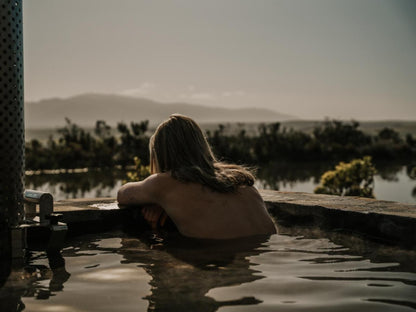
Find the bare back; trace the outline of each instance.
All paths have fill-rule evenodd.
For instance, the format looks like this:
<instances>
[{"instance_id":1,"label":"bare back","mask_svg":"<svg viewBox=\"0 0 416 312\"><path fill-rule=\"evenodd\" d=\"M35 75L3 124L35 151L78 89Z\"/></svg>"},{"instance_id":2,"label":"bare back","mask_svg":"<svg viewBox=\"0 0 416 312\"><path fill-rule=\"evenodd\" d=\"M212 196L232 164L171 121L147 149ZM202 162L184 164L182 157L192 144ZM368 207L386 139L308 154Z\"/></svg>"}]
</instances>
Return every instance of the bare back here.
<instances>
[{"instance_id":1,"label":"bare back","mask_svg":"<svg viewBox=\"0 0 416 312\"><path fill-rule=\"evenodd\" d=\"M242 186L234 193L221 193L213 191L208 188L196 183L184 183L174 179L167 173L154 175L142 182L128 183L120 189L118 199L120 204L155 204L160 205L176 225L181 234L188 237L218 239L225 239L264 234L271 234L276 233L275 226L268 213L261 197L256 189L251 186ZM147 188L148 194L142 194Z\"/></svg>"}]
</instances>

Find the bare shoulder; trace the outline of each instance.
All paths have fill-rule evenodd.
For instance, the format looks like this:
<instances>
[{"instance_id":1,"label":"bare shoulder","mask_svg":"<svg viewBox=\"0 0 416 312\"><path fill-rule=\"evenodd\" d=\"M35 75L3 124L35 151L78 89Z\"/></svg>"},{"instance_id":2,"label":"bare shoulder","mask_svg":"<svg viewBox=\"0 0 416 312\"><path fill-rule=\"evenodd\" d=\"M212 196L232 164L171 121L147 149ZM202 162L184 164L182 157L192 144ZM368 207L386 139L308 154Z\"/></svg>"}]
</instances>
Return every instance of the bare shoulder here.
<instances>
[{"instance_id":1,"label":"bare shoulder","mask_svg":"<svg viewBox=\"0 0 416 312\"><path fill-rule=\"evenodd\" d=\"M134 182L130 182L125 184L120 188L118 192L117 197L118 202L122 205L143 204L160 204L164 197L165 191L171 188L174 183L173 179L169 173L157 173L159 174L154 174L148 177L142 181Z\"/></svg>"},{"instance_id":2,"label":"bare shoulder","mask_svg":"<svg viewBox=\"0 0 416 312\"><path fill-rule=\"evenodd\" d=\"M160 186L166 186L173 183L174 181L174 179L172 178L170 173L157 173L151 175L142 181L145 185L158 188Z\"/></svg>"},{"instance_id":3,"label":"bare shoulder","mask_svg":"<svg viewBox=\"0 0 416 312\"><path fill-rule=\"evenodd\" d=\"M258 200L263 201L263 200L258 190L253 186L240 186L238 190L238 193L243 194L241 195L251 197L254 199Z\"/></svg>"}]
</instances>

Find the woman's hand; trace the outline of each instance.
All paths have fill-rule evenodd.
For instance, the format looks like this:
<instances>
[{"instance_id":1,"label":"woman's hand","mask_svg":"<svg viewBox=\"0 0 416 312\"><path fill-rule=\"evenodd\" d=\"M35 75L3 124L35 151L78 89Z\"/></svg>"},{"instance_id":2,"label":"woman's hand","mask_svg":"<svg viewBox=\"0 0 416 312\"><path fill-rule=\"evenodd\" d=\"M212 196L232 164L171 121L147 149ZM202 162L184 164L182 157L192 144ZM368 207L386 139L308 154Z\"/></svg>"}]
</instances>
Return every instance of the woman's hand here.
<instances>
[{"instance_id":1,"label":"woman's hand","mask_svg":"<svg viewBox=\"0 0 416 312\"><path fill-rule=\"evenodd\" d=\"M167 218L167 215L163 209L163 208L158 205L148 205L143 207L141 211L144 218L149 224L152 228L152 230L156 230L158 227L158 223L162 228L165 223Z\"/></svg>"}]
</instances>

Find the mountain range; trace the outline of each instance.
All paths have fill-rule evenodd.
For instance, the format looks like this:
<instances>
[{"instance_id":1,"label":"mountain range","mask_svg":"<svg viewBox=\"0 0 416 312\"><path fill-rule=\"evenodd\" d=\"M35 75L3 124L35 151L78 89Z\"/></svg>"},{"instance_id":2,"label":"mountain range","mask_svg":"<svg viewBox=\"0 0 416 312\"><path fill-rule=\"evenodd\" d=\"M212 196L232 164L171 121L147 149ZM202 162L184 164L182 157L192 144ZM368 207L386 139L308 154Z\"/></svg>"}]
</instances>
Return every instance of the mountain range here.
<instances>
[{"instance_id":1,"label":"mountain range","mask_svg":"<svg viewBox=\"0 0 416 312\"><path fill-rule=\"evenodd\" d=\"M296 117L279 113L270 109L258 108L245 108L231 109L220 107L215 107L184 103L163 103L143 98L136 98L118 95L94 94L84 94L64 99L56 98L47 99L35 102L25 102L25 121L27 129L62 127L65 122L65 118L69 118L72 122L84 127L90 127L94 126L97 120L104 120L110 125L115 125L119 122L124 121L124 122L149 120L151 125L157 124L166 119L173 113L178 113L192 117L199 123L253 122L270 122L290 120Z\"/></svg>"}]
</instances>

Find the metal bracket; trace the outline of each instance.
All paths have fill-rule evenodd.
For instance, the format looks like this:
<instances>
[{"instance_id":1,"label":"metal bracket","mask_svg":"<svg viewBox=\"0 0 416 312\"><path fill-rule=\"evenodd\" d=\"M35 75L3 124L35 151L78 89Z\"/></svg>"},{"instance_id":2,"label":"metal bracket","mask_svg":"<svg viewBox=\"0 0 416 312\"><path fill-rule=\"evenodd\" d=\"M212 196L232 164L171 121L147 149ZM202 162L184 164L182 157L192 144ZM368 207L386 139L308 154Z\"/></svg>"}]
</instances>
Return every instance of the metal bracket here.
<instances>
[{"instance_id":1,"label":"metal bracket","mask_svg":"<svg viewBox=\"0 0 416 312\"><path fill-rule=\"evenodd\" d=\"M39 223L43 225L50 225L50 220L49 216L53 214L53 196L49 193L39 191L31 190L25 190L24 195L25 205L26 215L27 217L36 216L36 205L39 205Z\"/></svg>"},{"instance_id":2,"label":"metal bracket","mask_svg":"<svg viewBox=\"0 0 416 312\"><path fill-rule=\"evenodd\" d=\"M12 258L16 259L17 258L23 258L24 256L24 251L27 247L26 234L26 230L25 228L21 226L16 226L18 227L13 227L10 229L11 237L11 244Z\"/></svg>"},{"instance_id":3,"label":"metal bracket","mask_svg":"<svg viewBox=\"0 0 416 312\"><path fill-rule=\"evenodd\" d=\"M58 221L64 216L53 212L53 196L49 193L32 190L26 190L24 193L24 201L26 213L26 218L19 226L11 228L12 250L12 258L20 258L24 256L24 251L27 247L28 237L35 235L41 231L48 229L48 242L45 247L48 251L61 249L63 245L68 228L66 224ZM39 206L38 214L37 211L37 206Z\"/></svg>"}]
</instances>

